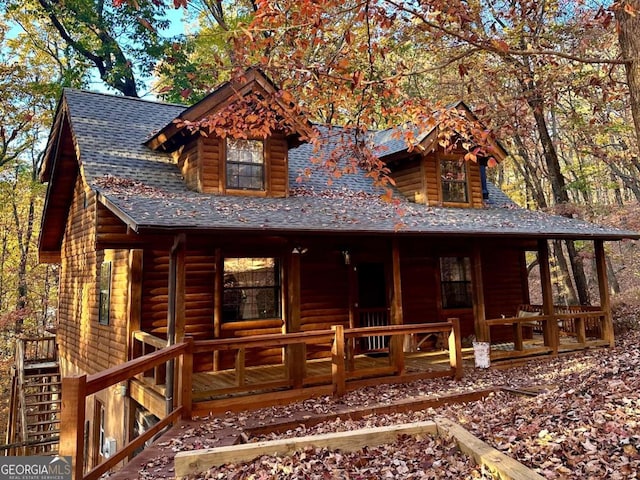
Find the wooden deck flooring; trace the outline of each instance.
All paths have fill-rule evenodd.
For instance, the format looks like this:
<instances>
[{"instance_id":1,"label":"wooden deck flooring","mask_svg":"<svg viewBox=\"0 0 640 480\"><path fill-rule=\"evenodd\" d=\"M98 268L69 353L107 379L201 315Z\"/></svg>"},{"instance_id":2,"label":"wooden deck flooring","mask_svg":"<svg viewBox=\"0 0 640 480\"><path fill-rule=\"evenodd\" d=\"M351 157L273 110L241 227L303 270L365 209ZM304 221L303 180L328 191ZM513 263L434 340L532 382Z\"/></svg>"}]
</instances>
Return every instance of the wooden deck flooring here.
<instances>
[{"instance_id":1,"label":"wooden deck flooring","mask_svg":"<svg viewBox=\"0 0 640 480\"><path fill-rule=\"evenodd\" d=\"M251 395L273 391L287 390L293 387L287 376L284 364L246 367L240 379L235 369L231 369L214 372L204 372L194 373L192 378L193 392L193 401L197 402ZM405 371L402 378L437 376L444 375L450 371L448 350L439 351L421 351L413 353L405 353ZM390 377L395 373L390 365L388 355L359 355L354 358L353 367L346 372L349 381L375 380L380 377ZM551 353L549 348L545 347L541 336L537 335L532 339L524 340L523 351L514 351L514 343L491 344L491 362L497 365L504 361L530 358ZM324 385L331 385L331 360L327 358L307 361L303 387L314 387ZM574 337L561 337L559 353L565 353L586 348L584 344L579 344ZM462 349L465 370L474 368L474 351L471 347ZM590 339L586 346L591 347L606 345L604 341ZM158 385L153 388L163 395L163 385ZM386 366L388 371L384 372Z\"/></svg>"},{"instance_id":2,"label":"wooden deck flooring","mask_svg":"<svg viewBox=\"0 0 640 480\"><path fill-rule=\"evenodd\" d=\"M244 378L238 378L235 368L216 372L204 372L194 373L192 382L193 388L193 400L197 402L223 396L252 393L256 390L262 391L270 389L274 390L291 386L287 377L287 373L283 364L254 367L247 367L244 371ZM445 373L450 371L449 356L448 350L438 351L405 353L405 374L414 374ZM359 379L376 376L371 373L389 366L389 375L394 374L387 355L359 355L354 358L353 368L347 371L347 377L351 379ZM331 359L307 360L304 386L326 385L331 383ZM462 358L473 359L473 348L464 348Z\"/></svg>"}]
</instances>

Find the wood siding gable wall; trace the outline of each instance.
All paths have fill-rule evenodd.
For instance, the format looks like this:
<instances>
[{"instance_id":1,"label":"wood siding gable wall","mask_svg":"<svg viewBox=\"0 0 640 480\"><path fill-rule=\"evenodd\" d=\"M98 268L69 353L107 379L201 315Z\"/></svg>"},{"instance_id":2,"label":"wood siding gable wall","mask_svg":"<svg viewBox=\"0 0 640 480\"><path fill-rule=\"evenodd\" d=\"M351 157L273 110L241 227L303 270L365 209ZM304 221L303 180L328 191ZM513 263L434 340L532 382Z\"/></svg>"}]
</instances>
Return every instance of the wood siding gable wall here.
<instances>
[{"instance_id":1,"label":"wood siding gable wall","mask_svg":"<svg viewBox=\"0 0 640 480\"><path fill-rule=\"evenodd\" d=\"M465 152L455 152L451 154L446 154L440 149L435 151L417 158L413 157L396 160L390 175L394 181L398 190L410 201L431 206L449 206L479 208L483 208L482 188L479 163L472 161L465 161L467 176L467 192L469 201L465 203L449 203L443 202L440 167L440 159L445 158L455 159L462 158Z\"/></svg>"},{"instance_id":2,"label":"wood siding gable wall","mask_svg":"<svg viewBox=\"0 0 640 480\"><path fill-rule=\"evenodd\" d=\"M288 145L286 137L281 134L275 134L264 141L264 159L265 191L241 190L226 191L226 159L225 140L215 136L193 136L174 153L174 158L188 188L201 193L214 194L263 195L269 197L286 197L289 189L288 178Z\"/></svg>"},{"instance_id":3,"label":"wood siding gable wall","mask_svg":"<svg viewBox=\"0 0 640 480\"><path fill-rule=\"evenodd\" d=\"M58 335L64 375L79 372L94 373L122 363L127 360L127 341L129 266L130 251L126 249L112 250L96 250L96 241L99 205L94 192L86 189L81 177L77 176L62 246L58 315ZM106 261L111 263L111 289L108 325L99 324L99 285L101 263ZM72 367L72 371L65 371L65 366Z\"/></svg>"}]
</instances>

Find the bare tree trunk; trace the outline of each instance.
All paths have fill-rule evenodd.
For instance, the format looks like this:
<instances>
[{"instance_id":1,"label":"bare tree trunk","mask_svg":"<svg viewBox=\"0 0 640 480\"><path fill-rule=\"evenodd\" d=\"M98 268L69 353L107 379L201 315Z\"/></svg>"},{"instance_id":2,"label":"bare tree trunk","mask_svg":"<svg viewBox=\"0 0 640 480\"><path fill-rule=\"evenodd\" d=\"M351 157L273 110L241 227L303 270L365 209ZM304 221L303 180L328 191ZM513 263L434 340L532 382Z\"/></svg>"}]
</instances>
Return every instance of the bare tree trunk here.
<instances>
[{"instance_id":1,"label":"bare tree trunk","mask_svg":"<svg viewBox=\"0 0 640 480\"><path fill-rule=\"evenodd\" d=\"M544 112L544 108L540 93L536 89L535 85L526 87L527 93L527 100L533 112L544 153L545 160L549 174L555 203L559 205L570 202L567 192L565 180L562 174L559 160L556 149L549 132ZM580 304L590 304L586 278L582 260L578 256L573 240L567 240L566 243ZM564 254L561 260L559 257L559 261L564 261ZM555 249L561 253L562 249Z\"/></svg>"},{"instance_id":2,"label":"bare tree trunk","mask_svg":"<svg viewBox=\"0 0 640 480\"><path fill-rule=\"evenodd\" d=\"M622 181L624 186L633 193L636 200L640 202L640 185L638 182L637 178L632 175L625 174L620 167L613 162L608 162L607 164L612 173L613 174Z\"/></svg>"},{"instance_id":3,"label":"bare tree trunk","mask_svg":"<svg viewBox=\"0 0 640 480\"><path fill-rule=\"evenodd\" d=\"M609 284L610 288L612 294L617 294L621 292L621 289L614 269L609 254L606 257L606 263L607 267Z\"/></svg>"},{"instance_id":4,"label":"bare tree trunk","mask_svg":"<svg viewBox=\"0 0 640 480\"><path fill-rule=\"evenodd\" d=\"M519 162L514 157L514 164L524 180L528 192L532 194L538 208L545 209L548 205L538 179L534 181L535 175L530 171L531 167L529 166L534 164L520 136L516 134L514 138L519 154L523 161L524 162Z\"/></svg>"},{"instance_id":5,"label":"bare tree trunk","mask_svg":"<svg viewBox=\"0 0 640 480\"><path fill-rule=\"evenodd\" d=\"M18 210L17 200L15 194L13 197L13 214L17 232L17 239L20 256L18 271L18 285L17 289L18 297L16 305L16 310L24 310L27 305L27 300L29 289L27 275L27 269L29 254L29 250L32 237L35 212L35 199L33 193L30 193L26 225L22 224ZM21 331L23 326L23 316L19 314L16 324L16 331ZM16 178L16 187L18 180Z\"/></svg>"},{"instance_id":6,"label":"bare tree trunk","mask_svg":"<svg viewBox=\"0 0 640 480\"><path fill-rule=\"evenodd\" d=\"M630 97L631 108L638 145L640 149L640 0L623 0L618 3L616 11L616 17L618 24L618 39L623 58L629 59L625 66Z\"/></svg>"},{"instance_id":7,"label":"bare tree trunk","mask_svg":"<svg viewBox=\"0 0 640 480\"><path fill-rule=\"evenodd\" d=\"M591 303L587 279L584 270L584 263L582 257L577 251L574 240L566 240L566 244L568 255L570 260L579 301L579 305L590 305Z\"/></svg>"},{"instance_id":8,"label":"bare tree trunk","mask_svg":"<svg viewBox=\"0 0 640 480\"><path fill-rule=\"evenodd\" d=\"M6 307L5 302L5 287L4 283L5 277L5 263L7 254L8 238L8 228L5 226L3 229L2 244L2 249L0 253L0 314L4 309Z\"/></svg>"},{"instance_id":9,"label":"bare tree trunk","mask_svg":"<svg viewBox=\"0 0 640 480\"><path fill-rule=\"evenodd\" d=\"M553 240L552 242L555 261L556 261L557 271L557 276L561 289L561 293L564 297L565 304L572 305L577 304L578 300L575 289L572 282L568 264L565 257L561 240Z\"/></svg>"},{"instance_id":10,"label":"bare tree trunk","mask_svg":"<svg viewBox=\"0 0 640 480\"><path fill-rule=\"evenodd\" d=\"M619 185L618 180L612 172L610 172L610 177L611 181L617 186L614 189L614 195L617 207L622 207L624 204L622 195L621 190L618 185Z\"/></svg>"}]
</instances>

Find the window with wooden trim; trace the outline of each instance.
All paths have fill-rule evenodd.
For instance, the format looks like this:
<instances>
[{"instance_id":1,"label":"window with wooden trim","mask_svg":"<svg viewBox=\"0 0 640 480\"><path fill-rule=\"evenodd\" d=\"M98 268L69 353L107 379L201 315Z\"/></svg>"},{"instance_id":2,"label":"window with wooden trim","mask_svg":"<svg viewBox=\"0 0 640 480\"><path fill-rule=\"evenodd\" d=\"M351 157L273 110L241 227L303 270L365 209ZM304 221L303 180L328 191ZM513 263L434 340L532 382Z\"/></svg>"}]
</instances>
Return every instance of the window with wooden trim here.
<instances>
[{"instance_id":1,"label":"window with wooden trim","mask_svg":"<svg viewBox=\"0 0 640 480\"><path fill-rule=\"evenodd\" d=\"M471 278L471 263L469 257L455 256L449 257L440 257L440 276L442 303L442 309L472 308L473 304Z\"/></svg>"},{"instance_id":2,"label":"window with wooden trim","mask_svg":"<svg viewBox=\"0 0 640 480\"><path fill-rule=\"evenodd\" d=\"M446 203L469 203L467 175L467 166L465 160L461 159L440 159L440 173L441 179L442 201Z\"/></svg>"},{"instance_id":3,"label":"window with wooden trim","mask_svg":"<svg viewBox=\"0 0 640 480\"><path fill-rule=\"evenodd\" d=\"M281 279L279 261L275 258L224 258L224 274L222 322L228 322L272 318L281 318Z\"/></svg>"},{"instance_id":4,"label":"window with wooden trim","mask_svg":"<svg viewBox=\"0 0 640 480\"><path fill-rule=\"evenodd\" d=\"M264 142L259 140L233 139L227 138L226 143L226 186L228 189L251 190L265 190Z\"/></svg>"},{"instance_id":5,"label":"window with wooden trim","mask_svg":"<svg viewBox=\"0 0 640 480\"><path fill-rule=\"evenodd\" d=\"M110 321L109 315L111 280L111 262L103 262L100 269L99 286L99 324L104 325L109 325Z\"/></svg>"}]
</instances>

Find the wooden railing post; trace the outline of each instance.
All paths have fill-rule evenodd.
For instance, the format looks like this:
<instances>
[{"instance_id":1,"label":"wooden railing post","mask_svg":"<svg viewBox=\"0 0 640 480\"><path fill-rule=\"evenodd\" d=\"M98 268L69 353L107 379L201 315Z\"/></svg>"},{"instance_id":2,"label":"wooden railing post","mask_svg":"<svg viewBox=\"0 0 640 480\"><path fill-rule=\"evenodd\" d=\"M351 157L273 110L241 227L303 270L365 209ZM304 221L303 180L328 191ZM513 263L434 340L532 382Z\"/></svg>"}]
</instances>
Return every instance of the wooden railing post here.
<instances>
[{"instance_id":1,"label":"wooden railing post","mask_svg":"<svg viewBox=\"0 0 640 480\"><path fill-rule=\"evenodd\" d=\"M392 239L392 262L393 284L393 294L391 306L391 325L399 325L403 324L402 294L401 283L401 263L399 242L397 238ZM404 342L404 334L392 335L390 341L390 352L392 360L392 364L395 369L397 375L402 375L405 371Z\"/></svg>"},{"instance_id":2,"label":"wooden railing post","mask_svg":"<svg viewBox=\"0 0 640 480\"><path fill-rule=\"evenodd\" d=\"M344 395L346 388L345 363L345 346L344 325L333 325L332 329L334 333L334 337L332 345L332 376L334 391L334 395L339 396Z\"/></svg>"},{"instance_id":3,"label":"wooden railing post","mask_svg":"<svg viewBox=\"0 0 640 480\"><path fill-rule=\"evenodd\" d=\"M613 324L610 301L608 277L606 263L606 254L604 248L603 240L595 240L594 244L598 281L601 308L604 312L604 321L602 325L602 339L608 342L610 347L615 347L615 342Z\"/></svg>"},{"instance_id":4,"label":"wooden railing post","mask_svg":"<svg viewBox=\"0 0 640 480\"><path fill-rule=\"evenodd\" d=\"M183 408L182 413L182 418L186 420L191 420L192 412L192 403L193 355L193 349L194 341L192 337L188 336L184 338L184 343L186 344L186 348L181 357L180 370L180 402Z\"/></svg>"},{"instance_id":5,"label":"wooden railing post","mask_svg":"<svg viewBox=\"0 0 640 480\"><path fill-rule=\"evenodd\" d=\"M463 366L461 346L460 329L460 322L458 318L449 318L448 320L453 325L448 339L450 362L451 368L455 370L455 376L456 380L460 380L463 375Z\"/></svg>"},{"instance_id":6,"label":"wooden railing post","mask_svg":"<svg viewBox=\"0 0 640 480\"><path fill-rule=\"evenodd\" d=\"M83 478L84 456L84 436L86 385L87 378L85 374L80 376L64 377L62 380L62 398L60 428L60 437L59 452L61 456L71 456L72 460L72 480L80 480Z\"/></svg>"},{"instance_id":7,"label":"wooden railing post","mask_svg":"<svg viewBox=\"0 0 640 480\"><path fill-rule=\"evenodd\" d=\"M544 333L545 345L551 348L553 355L557 355L559 343L559 331L556 318L554 317L555 311L553 301L553 294L549 258L549 252L547 240L542 239L538 241L538 255L541 285L542 289L543 305L543 316L554 316L550 319L544 320Z\"/></svg>"}]
</instances>

